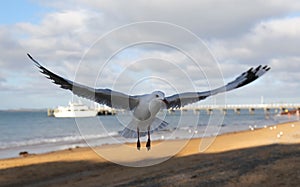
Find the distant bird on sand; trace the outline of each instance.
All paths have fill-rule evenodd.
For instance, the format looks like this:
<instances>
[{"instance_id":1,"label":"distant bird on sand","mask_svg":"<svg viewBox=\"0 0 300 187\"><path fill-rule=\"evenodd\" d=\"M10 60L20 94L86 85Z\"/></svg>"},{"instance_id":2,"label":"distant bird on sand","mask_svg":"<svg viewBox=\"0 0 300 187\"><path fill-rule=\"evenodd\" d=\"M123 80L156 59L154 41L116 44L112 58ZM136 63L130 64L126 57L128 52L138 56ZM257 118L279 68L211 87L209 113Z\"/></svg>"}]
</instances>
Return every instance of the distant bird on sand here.
<instances>
[{"instance_id":1,"label":"distant bird on sand","mask_svg":"<svg viewBox=\"0 0 300 187\"><path fill-rule=\"evenodd\" d=\"M28 56L48 79L52 79L53 83L58 85L62 88L72 91L76 95L92 100L100 104L103 104L113 108L131 110L133 115L130 123L121 131L121 135L126 138L137 138L137 148L139 151L141 146L140 137L148 135L148 139L146 145L147 149L149 150L151 146L150 134L154 131L162 129L168 125L168 123L156 117L157 113L162 109L171 109L183 107L183 106L194 103L216 94L232 90L248 84L252 82L271 69L270 67L261 65L255 68L251 68L247 71L243 73L234 80L223 86L212 90L201 92L188 92L176 94L166 97L162 91L155 91L149 94L139 95L129 95L108 89L94 88L79 84L55 74L44 67L29 54L27 54Z\"/></svg>"}]
</instances>

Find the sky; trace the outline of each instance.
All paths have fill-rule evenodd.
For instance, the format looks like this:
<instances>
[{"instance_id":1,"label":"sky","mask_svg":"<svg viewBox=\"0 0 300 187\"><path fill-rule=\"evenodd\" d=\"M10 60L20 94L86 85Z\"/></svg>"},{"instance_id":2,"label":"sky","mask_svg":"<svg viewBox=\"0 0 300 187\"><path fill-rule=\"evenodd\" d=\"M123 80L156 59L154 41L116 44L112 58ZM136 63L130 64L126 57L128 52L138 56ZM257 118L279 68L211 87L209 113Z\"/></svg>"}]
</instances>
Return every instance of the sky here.
<instances>
[{"instance_id":1,"label":"sky","mask_svg":"<svg viewBox=\"0 0 300 187\"><path fill-rule=\"evenodd\" d=\"M300 2L296 0L275 0L269 1L257 0L251 1L221 0L184 1L174 0L146 1L134 0L130 1L82 0L49 1L45 0L3 1L0 8L0 109L43 108L51 108L61 105L65 105L74 98L71 92L61 89L43 76L25 54L29 53L43 65L58 74L71 80L93 87L108 88L134 95L160 90L169 95L185 91L205 91L221 85L233 79L244 71L261 64L271 66L271 71L250 85L221 95L224 99L218 100L217 96L198 104L212 103L243 104L260 103L262 96L264 103L300 103L299 91L300 85Z\"/></svg>"}]
</instances>

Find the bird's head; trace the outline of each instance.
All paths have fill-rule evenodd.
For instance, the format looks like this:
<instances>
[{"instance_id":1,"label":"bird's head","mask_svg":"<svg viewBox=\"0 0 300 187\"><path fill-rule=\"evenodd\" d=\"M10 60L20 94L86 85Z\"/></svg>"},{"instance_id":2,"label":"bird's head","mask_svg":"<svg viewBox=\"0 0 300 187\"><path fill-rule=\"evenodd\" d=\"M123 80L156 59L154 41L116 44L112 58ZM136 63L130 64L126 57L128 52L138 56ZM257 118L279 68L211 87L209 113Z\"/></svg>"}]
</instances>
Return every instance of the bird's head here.
<instances>
[{"instance_id":1,"label":"bird's head","mask_svg":"<svg viewBox=\"0 0 300 187\"><path fill-rule=\"evenodd\" d=\"M153 93L151 94L153 98L153 99L162 101L166 104L167 104L167 100L165 98L165 94L163 92L159 91L153 91L155 92L151 92Z\"/></svg>"}]
</instances>

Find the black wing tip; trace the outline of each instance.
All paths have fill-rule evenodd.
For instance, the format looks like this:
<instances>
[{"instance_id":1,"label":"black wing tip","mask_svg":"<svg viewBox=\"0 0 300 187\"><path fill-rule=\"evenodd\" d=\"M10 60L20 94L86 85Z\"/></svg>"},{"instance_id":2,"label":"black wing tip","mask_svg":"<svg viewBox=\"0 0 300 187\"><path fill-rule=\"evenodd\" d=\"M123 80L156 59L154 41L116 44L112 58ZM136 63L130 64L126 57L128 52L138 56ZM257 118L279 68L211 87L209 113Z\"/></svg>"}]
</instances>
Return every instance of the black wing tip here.
<instances>
[{"instance_id":1,"label":"black wing tip","mask_svg":"<svg viewBox=\"0 0 300 187\"><path fill-rule=\"evenodd\" d=\"M30 59L34 62L36 63L37 61L32 57L30 53L27 53L27 55L29 58Z\"/></svg>"},{"instance_id":2,"label":"black wing tip","mask_svg":"<svg viewBox=\"0 0 300 187\"><path fill-rule=\"evenodd\" d=\"M265 65L263 69L266 71L268 71L272 68L267 65Z\"/></svg>"},{"instance_id":3,"label":"black wing tip","mask_svg":"<svg viewBox=\"0 0 300 187\"><path fill-rule=\"evenodd\" d=\"M262 66L261 64L259 67L260 70L261 66L263 70L268 71L272 68L271 67L267 65Z\"/></svg>"},{"instance_id":4,"label":"black wing tip","mask_svg":"<svg viewBox=\"0 0 300 187\"><path fill-rule=\"evenodd\" d=\"M38 63L40 62L37 62L28 52L27 55L35 64L38 68L39 68L43 67Z\"/></svg>"},{"instance_id":5,"label":"black wing tip","mask_svg":"<svg viewBox=\"0 0 300 187\"><path fill-rule=\"evenodd\" d=\"M270 66L266 65L262 66L264 65L260 65L256 67L257 68L252 67L247 71L250 72L251 71L252 73L253 70L258 71L261 69L265 70L266 72L270 70L272 68Z\"/></svg>"},{"instance_id":6,"label":"black wing tip","mask_svg":"<svg viewBox=\"0 0 300 187\"><path fill-rule=\"evenodd\" d=\"M27 53L27 55L30 59L34 59L33 58L30 54L31 53Z\"/></svg>"}]
</instances>

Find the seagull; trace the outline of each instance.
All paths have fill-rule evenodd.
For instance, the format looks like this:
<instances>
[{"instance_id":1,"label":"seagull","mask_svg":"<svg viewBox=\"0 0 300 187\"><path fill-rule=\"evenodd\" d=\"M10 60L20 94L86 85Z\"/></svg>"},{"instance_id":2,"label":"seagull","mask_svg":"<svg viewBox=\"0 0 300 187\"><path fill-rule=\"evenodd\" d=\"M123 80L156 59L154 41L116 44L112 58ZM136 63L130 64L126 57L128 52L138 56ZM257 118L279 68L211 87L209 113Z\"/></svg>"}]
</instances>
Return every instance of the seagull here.
<instances>
[{"instance_id":1,"label":"seagull","mask_svg":"<svg viewBox=\"0 0 300 187\"><path fill-rule=\"evenodd\" d=\"M266 65L264 66L260 65L255 68L251 68L247 71L243 73L235 79L227 84L218 88L202 92L188 92L180 93L165 97L164 91L155 91L149 94L139 95L130 95L109 89L98 88L94 88L77 83L62 77L50 71L43 66L29 54L27 54L29 57L39 69L42 74L43 74L55 84L59 85L63 89L69 90L76 95L113 108L129 110L132 112L132 118L128 125L119 133L126 138L137 138L137 148L139 151L141 147L140 138L147 135L148 137L146 145L147 150L150 150L151 146L150 134L155 131L160 130L166 127L169 124L155 115L162 109L176 109L205 99L210 96L225 92L247 85L263 75L270 70L270 67Z\"/></svg>"}]
</instances>

